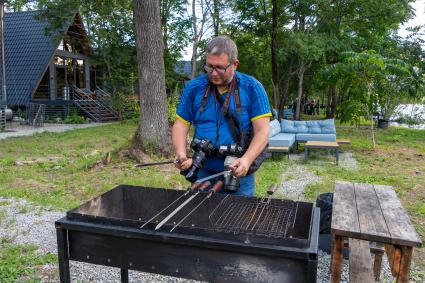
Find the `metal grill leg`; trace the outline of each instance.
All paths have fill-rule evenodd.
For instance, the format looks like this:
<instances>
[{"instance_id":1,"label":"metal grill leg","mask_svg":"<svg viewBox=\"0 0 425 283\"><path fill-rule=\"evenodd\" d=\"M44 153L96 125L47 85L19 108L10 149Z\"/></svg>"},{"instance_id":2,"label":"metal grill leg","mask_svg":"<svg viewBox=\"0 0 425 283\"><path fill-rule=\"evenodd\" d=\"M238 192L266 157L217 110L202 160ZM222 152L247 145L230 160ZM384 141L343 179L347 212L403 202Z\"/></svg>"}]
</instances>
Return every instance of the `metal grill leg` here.
<instances>
[{"instance_id":1,"label":"metal grill leg","mask_svg":"<svg viewBox=\"0 0 425 283\"><path fill-rule=\"evenodd\" d=\"M121 267L121 282L123 283L127 283L129 282L128 273L128 269L122 269Z\"/></svg>"},{"instance_id":2,"label":"metal grill leg","mask_svg":"<svg viewBox=\"0 0 425 283\"><path fill-rule=\"evenodd\" d=\"M70 276L69 262L68 251L67 230L63 229L59 227L56 227L57 240L58 248L58 259L60 275L60 282L63 283L71 283Z\"/></svg>"},{"instance_id":3,"label":"metal grill leg","mask_svg":"<svg viewBox=\"0 0 425 283\"><path fill-rule=\"evenodd\" d=\"M335 150L336 161L336 165L338 165L339 161L339 150L337 147Z\"/></svg>"}]
</instances>

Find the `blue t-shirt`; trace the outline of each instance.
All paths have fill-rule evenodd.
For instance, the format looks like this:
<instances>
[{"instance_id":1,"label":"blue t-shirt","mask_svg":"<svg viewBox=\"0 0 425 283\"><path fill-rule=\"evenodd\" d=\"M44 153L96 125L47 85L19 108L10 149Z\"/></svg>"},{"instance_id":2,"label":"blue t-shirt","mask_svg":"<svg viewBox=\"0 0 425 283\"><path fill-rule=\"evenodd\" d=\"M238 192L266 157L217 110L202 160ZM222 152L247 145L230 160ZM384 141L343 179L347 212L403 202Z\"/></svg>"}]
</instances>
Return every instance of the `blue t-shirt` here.
<instances>
[{"instance_id":1,"label":"blue t-shirt","mask_svg":"<svg viewBox=\"0 0 425 283\"><path fill-rule=\"evenodd\" d=\"M195 128L195 137L201 139L209 139L217 148L221 145L235 144L226 119L221 113L222 109L220 104L214 96L213 91L209 94L207 102L202 113L199 111L203 96L209 83L207 74L203 74L186 83L177 111L177 118L186 124L193 124ZM237 79L241 103L241 112L239 116L237 113L233 93L230 98L229 111L233 112L240 120L242 131L252 131L252 122L259 118L271 116L270 108L268 98L263 86L255 78L239 72L235 72ZM222 159L214 158L208 158L203 167L212 171L221 171L224 167ZM224 98L228 94L223 94Z\"/></svg>"}]
</instances>

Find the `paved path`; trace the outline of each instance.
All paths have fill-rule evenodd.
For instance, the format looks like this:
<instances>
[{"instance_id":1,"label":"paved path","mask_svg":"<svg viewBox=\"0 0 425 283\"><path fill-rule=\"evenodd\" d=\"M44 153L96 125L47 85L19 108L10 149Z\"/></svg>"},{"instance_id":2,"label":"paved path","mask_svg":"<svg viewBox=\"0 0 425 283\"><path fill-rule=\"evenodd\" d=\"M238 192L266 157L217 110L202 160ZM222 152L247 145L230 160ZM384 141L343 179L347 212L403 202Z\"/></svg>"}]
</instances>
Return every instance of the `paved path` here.
<instances>
[{"instance_id":1,"label":"paved path","mask_svg":"<svg viewBox=\"0 0 425 283\"><path fill-rule=\"evenodd\" d=\"M12 137L30 136L36 133L49 132L62 132L71 130L76 129L94 127L108 124L106 123L100 123L78 124L46 124L42 127L34 127L26 125L20 125L14 122L13 124L8 123L6 127L6 132L0 132L0 140Z\"/></svg>"}]
</instances>

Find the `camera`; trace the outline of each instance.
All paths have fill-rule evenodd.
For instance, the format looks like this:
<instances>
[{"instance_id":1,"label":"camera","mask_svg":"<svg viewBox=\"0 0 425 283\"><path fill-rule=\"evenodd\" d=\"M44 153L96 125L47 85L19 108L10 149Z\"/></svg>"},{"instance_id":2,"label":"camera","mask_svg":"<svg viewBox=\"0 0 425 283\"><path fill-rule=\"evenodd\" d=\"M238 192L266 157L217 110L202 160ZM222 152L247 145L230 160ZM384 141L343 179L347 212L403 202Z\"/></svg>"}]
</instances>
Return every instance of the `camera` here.
<instances>
[{"instance_id":1,"label":"camera","mask_svg":"<svg viewBox=\"0 0 425 283\"><path fill-rule=\"evenodd\" d=\"M244 154L244 150L243 147L236 144L231 144L229 145L223 145L219 147L218 154L221 157L225 158L224 163L224 170L230 170L229 166L238 158ZM226 173L223 178L224 178L223 183L223 191L235 192L239 189L240 181L238 177L234 176L229 173Z\"/></svg>"},{"instance_id":2,"label":"camera","mask_svg":"<svg viewBox=\"0 0 425 283\"><path fill-rule=\"evenodd\" d=\"M206 159L210 156L214 154L216 150L213 144L207 139L202 139L194 138L191 143L190 146L194 153L192 159L192 166L188 169L180 172L188 181L192 183L197 180L197 175L199 171L202 167Z\"/></svg>"}]
</instances>

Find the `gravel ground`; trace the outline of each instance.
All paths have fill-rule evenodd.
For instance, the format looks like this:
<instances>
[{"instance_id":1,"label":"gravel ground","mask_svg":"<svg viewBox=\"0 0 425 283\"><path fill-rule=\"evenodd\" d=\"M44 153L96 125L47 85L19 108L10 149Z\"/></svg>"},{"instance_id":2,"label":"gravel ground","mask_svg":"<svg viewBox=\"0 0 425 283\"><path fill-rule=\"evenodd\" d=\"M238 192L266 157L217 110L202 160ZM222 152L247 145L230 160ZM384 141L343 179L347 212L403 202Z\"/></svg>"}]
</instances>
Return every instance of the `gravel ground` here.
<instances>
[{"instance_id":1,"label":"gravel ground","mask_svg":"<svg viewBox=\"0 0 425 283\"><path fill-rule=\"evenodd\" d=\"M338 166L339 166L345 169L350 170L357 169L358 165L357 160L356 160L351 152L340 151L339 156L339 162ZM311 158L307 160L310 164L319 165L324 164L328 164L335 161L335 158L332 156L327 152L322 150L323 151L313 151L315 152L311 154L315 156L314 160ZM290 160L304 160L304 153L292 153L289 157Z\"/></svg>"},{"instance_id":2,"label":"gravel ground","mask_svg":"<svg viewBox=\"0 0 425 283\"><path fill-rule=\"evenodd\" d=\"M11 123L7 123L6 130L5 132L0 132L0 140L5 139L11 137L28 136L32 135L36 133L47 132L62 132L82 128L96 127L97 126L104 125L107 123L100 123L78 124L50 124L46 123L43 127L34 127L26 125L21 125L16 122Z\"/></svg>"},{"instance_id":3,"label":"gravel ground","mask_svg":"<svg viewBox=\"0 0 425 283\"><path fill-rule=\"evenodd\" d=\"M304 200L304 190L307 185L316 183L322 180L315 173L308 170L306 166L299 164L293 164L281 174L281 187L275 194L277 198L286 198L294 200ZM358 168L358 164L351 152L342 152L340 155L339 166L340 166L348 170L352 170ZM324 158L319 157L314 159L308 159L310 164L318 165L322 164L329 163L329 159L326 153L320 152L314 152L317 154L323 155ZM304 155L302 152L297 154L290 154L290 160L304 160Z\"/></svg>"},{"instance_id":4,"label":"gravel ground","mask_svg":"<svg viewBox=\"0 0 425 283\"><path fill-rule=\"evenodd\" d=\"M39 246L38 253L45 253L50 252L56 254L56 238L54 225L54 221L64 216L65 211L55 211L48 208L40 207L32 204L25 200L7 199L0 197L0 215L2 216L0 220L0 239L5 238L11 239L16 244L27 244L31 243ZM120 282L120 269L70 261L70 266L72 282ZM130 282L199 282L191 280L140 272L129 271ZM318 282L329 282L329 273L330 255L320 251L318 262ZM38 272L37 277L43 282L58 282L58 271L56 265L43 265ZM386 257L384 257L381 282L392 282ZM342 282L348 282L348 263L345 261Z\"/></svg>"},{"instance_id":5,"label":"gravel ground","mask_svg":"<svg viewBox=\"0 0 425 283\"><path fill-rule=\"evenodd\" d=\"M286 198L294 200L304 200L304 190L307 185L319 182L321 180L317 175L310 171L303 165L294 164L290 166L283 172L281 176L281 185L280 189L276 193L276 198Z\"/></svg>"}]
</instances>

